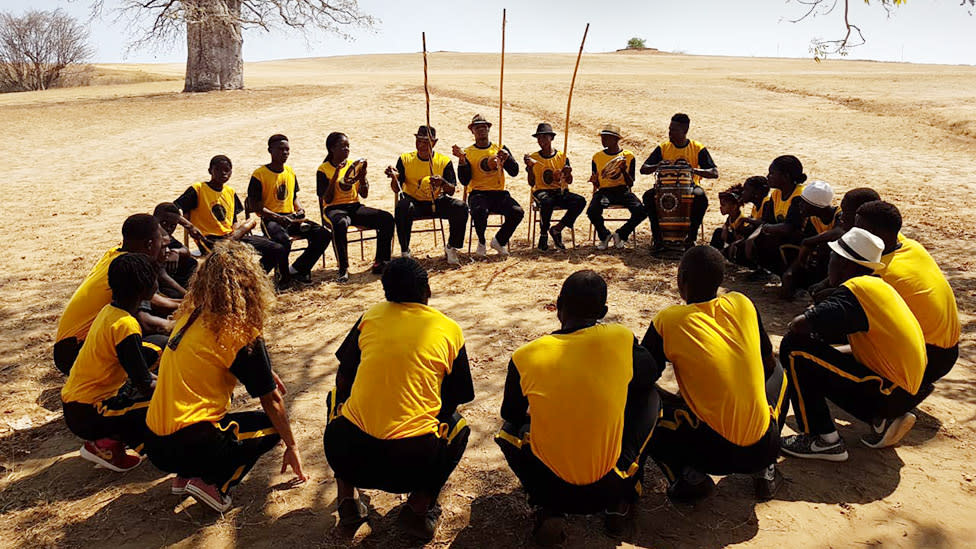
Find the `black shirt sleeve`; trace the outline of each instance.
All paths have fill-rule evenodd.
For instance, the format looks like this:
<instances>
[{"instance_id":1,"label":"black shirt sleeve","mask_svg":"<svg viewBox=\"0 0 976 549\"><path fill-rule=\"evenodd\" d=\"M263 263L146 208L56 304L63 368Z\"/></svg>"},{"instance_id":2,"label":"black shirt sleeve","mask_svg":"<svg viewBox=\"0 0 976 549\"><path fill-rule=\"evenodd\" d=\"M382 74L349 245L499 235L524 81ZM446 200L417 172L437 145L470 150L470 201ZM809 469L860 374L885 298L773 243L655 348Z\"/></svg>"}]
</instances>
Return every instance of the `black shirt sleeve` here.
<instances>
[{"instance_id":1,"label":"black shirt sleeve","mask_svg":"<svg viewBox=\"0 0 976 549\"><path fill-rule=\"evenodd\" d=\"M811 331L825 341L831 343L844 341L848 334L867 331L869 327L867 316L854 294L847 287L841 287L828 297L812 308L803 313L810 325Z\"/></svg>"},{"instance_id":2,"label":"black shirt sleeve","mask_svg":"<svg viewBox=\"0 0 976 549\"><path fill-rule=\"evenodd\" d=\"M656 330L652 321L641 343L642 348L646 348L659 369L658 378L663 370L667 361L663 347L663 340Z\"/></svg>"},{"instance_id":3,"label":"black shirt sleeve","mask_svg":"<svg viewBox=\"0 0 976 549\"><path fill-rule=\"evenodd\" d=\"M699 151L698 158L699 169L711 169L717 167L714 162L707 148L703 148Z\"/></svg>"},{"instance_id":4,"label":"black shirt sleeve","mask_svg":"<svg viewBox=\"0 0 976 549\"><path fill-rule=\"evenodd\" d=\"M352 328L335 354L339 362L339 366L337 374L337 381L338 395L337 402L344 402L349 395L350 391L361 361L361 350L359 346L359 341L360 332L359 327L363 317L360 317Z\"/></svg>"},{"instance_id":5,"label":"black shirt sleeve","mask_svg":"<svg viewBox=\"0 0 976 549\"><path fill-rule=\"evenodd\" d=\"M639 344L634 337L633 344L633 376L628 386L624 414L621 454L618 460L618 468L625 471L637 458L657 419L658 407L654 405L653 400L656 395L654 384L659 377L662 369L656 364L649 351Z\"/></svg>"},{"instance_id":6,"label":"black shirt sleeve","mask_svg":"<svg viewBox=\"0 0 976 549\"><path fill-rule=\"evenodd\" d=\"M442 176L444 180L453 185L457 185L457 179L452 161L448 161L450 162L445 166Z\"/></svg>"},{"instance_id":7,"label":"black shirt sleeve","mask_svg":"<svg viewBox=\"0 0 976 549\"><path fill-rule=\"evenodd\" d=\"M115 350L120 363L134 386L144 395L149 395L152 393L151 386L151 377L142 350L142 341L141 336L137 333L133 333L125 338L115 346Z\"/></svg>"},{"instance_id":8,"label":"black shirt sleeve","mask_svg":"<svg viewBox=\"0 0 976 549\"><path fill-rule=\"evenodd\" d=\"M238 196L235 192L234 203L234 212L233 216L235 221L239 214L244 213L245 209L243 204Z\"/></svg>"},{"instance_id":9,"label":"black shirt sleeve","mask_svg":"<svg viewBox=\"0 0 976 549\"><path fill-rule=\"evenodd\" d=\"M758 308L756 308L757 321L760 339L760 349L762 357L766 357L772 354L773 352L771 341L764 327Z\"/></svg>"},{"instance_id":10,"label":"black shirt sleeve","mask_svg":"<svg viewBox=\"0 0 976 549\"><path fill-rule=\"evenodd\" d=\"M515 159L507 146L503 146L503 149L509 154L508 158L504 164L503 168L507 172L509 176L514 177L518 175L519 171L519 163Z\"/></svg>"},{"instance_id":11,"label":"black shirt sleeve","mask_svg":"<svg viewBox=\"0 0 976 549\"><path fill-rule=\"evenodd\" d=\"M263 338L258 337L250 346L243 347L237 354L230 368L230 372L244 385L249 395L255 398L259 398L268 394L276 389L276 384L272 372L271 362Z\"/></svg>"},{"instance_id":12,"label":"black shirt sleeve","mask_svg":"<svg viewBox=\"0 0 976 549\"><path fill-rule=\"evenodd\" d=\"M631 159L630 163L629 161L628 172L629 174L632 182L635 180L636 176L636 159Z\"/></svg>"},{"instance_id":13,"label":"black shirt sleeve","mask_svg":"<svg viewBox=\"0 0 976 549\"><path fill-rule=\"evenodd\" d=\"M458 172L457 174L461 184L467 186L471 180L472 174L472 170L470 162L458 165Z\"/></svg>"},{"instance_id":14,"label":"black shirt sleeve","mask_svg":"<svg viewBox=\"0 0 976 549\"><path fill-rule=\"evenodd\" d=\"M400 184L404 184L406 179L405 172L405 167L402 160L402 157L398 157L395 167L398 174L397 178Z\"/></svg>"},{"instance_id":15,"label":"black shirt sleeve","mask_svg":"<svg viewBox=\"0 0 976 549\"><path fill-rule=\"evenodd\" d=\"M597 174L597 166L595 161L591 161L591 174Z\"/></svg>"},{"instance_id":16,"label":"black shirt sleeve","mask_svg":"<svg viewBox=\"0 0 976 549\"><path fill-rule=\"evenodd\" d=\"M786 217L784 222L790 225L794 230L798 231L802 230L807 221L808 217L803 214L801 203L802 199L798 197L792 200L788 209Z\"/></svg>"},{"instance_id":17,"label":"black shirt sleeve","mask_svg":"<svg viewBox=\"0 0 976 549\"><path fill-rule=\"evenodd\" d=\"M503 420L512 424L517 427L525 424L527 420L527 414L529 403L527 398L522 394L520 375L513 361L510 360L504 388L503 399L501 410L501 416Z\"/></svg>"},{"instance_id":18,"label":"black shirt sleeve","mask_svg":"<svg viewBox=\"0 0 976 549\"><path fill-rule=\"evenodd\" d=\"M295 183L293 192L292 196L293 200L297 195L297 194L300 190L300 188L297 177L296 175L295 179Z\"/></svg>"},{"instance_id":19,"label":"black shirt sleeve","mask_svg":"<svg viewBox=\"0 0 976 549\"><path fill-rule=\"evenodd\" d=\"M184 216L189 215L190 212L198 206L198 199L196 191L192 187L188 187L186 191L178 198L173 202L182 211Z\"/></svg>"},{"instance_id":20,"label":"black shirt sleeve","mask_svg":"<svg viewBox=\"0 0 976 549\"><path fill-rule=\"evenodd\" d=\"M443 422L448 420L454 413L458 405L470 402L474 399L474 391L467 354L466 347L462 346L452 365L451 372L444 378L441 388L441 410L437 418Z\"/></svg>"},{"instance_id":21,"label":"black shirt sleeve","mask_svg":"<svg viewBox=\"0 0 976 549\"><path fill-rule=\"evenodd\" d=\"M249 182L247 191L248 197L261 197L263 194L263 186L260 180L253 176L252 175Z\"/></svg>"},{"instance_id":22,"label":"black shirt sleeve","mask_svg":"<svg viewBox=\"0 0 976 549\"><path fill-rule=\"evenodd\" d=\"M644 166L653 166L659 164L663 158L663 154L659 145L652 152L644 162Z\"/></svg>"},{"instance_id":23,"label":"black shirt sleeve","mask_svg":"<svg viewBox=\"0 0 976 549\"><path fill-rule=\"evenodd\" d=\"M326 174L321 171L316 171L316 194L320 197L324 196L331 182L329 178Z\"/></svg>"}]
</instances>

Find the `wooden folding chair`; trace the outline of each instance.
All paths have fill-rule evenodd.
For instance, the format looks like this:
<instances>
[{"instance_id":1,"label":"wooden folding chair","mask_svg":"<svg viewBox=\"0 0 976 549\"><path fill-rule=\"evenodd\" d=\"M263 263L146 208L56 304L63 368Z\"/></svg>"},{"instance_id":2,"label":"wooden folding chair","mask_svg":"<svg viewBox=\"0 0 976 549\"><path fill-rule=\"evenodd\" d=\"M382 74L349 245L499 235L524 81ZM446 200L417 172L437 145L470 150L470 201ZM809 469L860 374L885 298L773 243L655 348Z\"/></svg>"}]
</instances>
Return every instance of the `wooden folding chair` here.
<instances>
[{"instance_id":1,"label":"wooden folding chair","mask_svg":"<svg viewBox=\"0 0 976 549\"><path fill-rule=\"evenodd\" d=\"M427 220L431 220L431 228L423 229L412 228L411 234L433 233L435 249L438 246L437 235L440 234L441 241L445 246L447 243L444 227L444 220L434 215L420 216L413 218L413 222ZM404 196L402 191L394 196L393 210L395 214L398 201Z\"/></svg>"},{"instance_id":2,"label":"wooden folding chair","mask_svg":"<svg viewBox=\"0 0 976 549\"><path fill-rule=\"evenodd\" d=\"M493 228L497 229L503 226L504 221L504 217L500 214L489 214L488 218L488 222L486 226L486 231ZM469 255L471 253L473 242L473 236L474 224L473 215L469 219L468 251ZM490 221L492 215L498 216L502 220L499 222L494 224ZM463 200L467 205L468 190L466 186L463 195Z\"/></svg>"},{"instance_id":3,"label":"wooden folding chair","mask_svg":"<svg viewBox=\"0 0 976 549\"><path fill-rule=\"evenodd\" d=\"M529 219L528 244L530 248L535 246L537 233L541 230L541 225L540 208L537 199L530 188L529 195ZM575 227L569 227L571 230L571 241L574 248L576 247L575 232ZM553 211L565 211L567 208L558 207Z\"/></svg>"}]
</instances>

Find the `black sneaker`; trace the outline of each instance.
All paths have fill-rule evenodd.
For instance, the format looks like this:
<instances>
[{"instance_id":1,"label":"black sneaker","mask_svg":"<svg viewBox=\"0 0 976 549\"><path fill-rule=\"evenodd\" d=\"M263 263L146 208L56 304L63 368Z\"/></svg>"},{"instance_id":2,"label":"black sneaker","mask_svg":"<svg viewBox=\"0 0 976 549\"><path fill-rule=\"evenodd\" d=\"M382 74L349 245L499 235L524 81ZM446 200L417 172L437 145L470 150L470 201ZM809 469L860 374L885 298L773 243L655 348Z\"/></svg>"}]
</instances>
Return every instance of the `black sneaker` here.
<instances>
[{"instance_id":1,"label":"black sneaker","mask_svg":"<svg viewBox=\"0 0 976 549\"><path fill-rule=\"evenodd\" d=\"M384 261L375 261L371 267L371 273L375 275L382 275L386 268L388 262Z\"/></svg>"},{"instance_id":2,"label":"black sneaker","mask_svg":"<svg viewBox=\"0 0 976 549\"><path fill-rule=\"evenodd\" d=\"M562 239L562 234L561 230L557 231L555 227L550 227L548 232L552 239L555 247L562 250L567 249Z\"/></svg>"},{"instance_id":3,"label":"black sneaker","mask_svg":"<svg viewBox=\"0 0 976 549\"><path fill-rule=\"evenodd\" d=\"M565 527L565 517L561 514L553 513L544 509L540 509L536 512L535 519L535 525L533 531L533 537L536 543L542 547L554 547L564 542L566 538Z\"/></svg>"},{"instance_id":4,"label":"black sneaker","mask_svg":"<svg viewBox=\"0 0 976 549\"><path fill-rule=\"evenodd\" d=\"M848 460L848 454L843 438L833 443L828 443L819 435L798 434L785 437L781 441L781 450L788 455L801 458L826 460L836 462L842 462Z\"/></svg>"},{"instance_id":5,"label":"black sneaker","mask_svg":"<svg viewBox=\"0 0 976 549\"><path fill-rule=\"evenodd\" d=\"M286 279L280 279L276 280L275 284L276 290L280 293L288 290L292 288L295 284L295 277L290 277Z\"/></svg>"},{"instance_id":6,"label":"black sneaker","mask_svg":"<svg viewBox=\"0 0 976 549\"><path fill-rule=\"evenodd\" d=\"M623 535L628 525L633 517L633 506L629 503L623 503L616 506L612 509L606 509L604 519L605 532L609 537L617 538Z\"/></svg>"},{"instance_id":7,"label":"black sneaker","mask_svg":"<svg viewBox=\"0 0 976 549\"><path fill-rule=\"evenodd\" d=\"M696 245L697 239L693 238L688 238L683 241L683 246L684 250L688 250Z\"/></svg>"},{"instance_id":8,"label":"black sneaker","mask_svg":"<svg viewBox=\"0 0 976 549\"><path fill-rule=\"evenodd\" d=\"M301 284L311 284L312 280L310 272L304 271L298 271L292 275L292 279Z\"/></svg>"},{"instance_id":9,"label":"black sneaker","mask_svg":"<svg viewBox=\"0 0 976 549\"><path fill-rule=\"evenodd\" d=\"M652 245L651 252L653 254L661 253L666 250L666 245L663 240L655 240Z\"/></svg>"},{"instance_id":10,"label":"black sneaker","mask_svg":"<svg viewBox=\"0 0 976 549\"><path fill-rule=\"evenodd\" d=\"M538 244L538 249L542 251L546 251L549 249L548 242L548 238L546 234L542 234L539 239Z\"/></svg>"},{"instance_id":11,"label":"black sneaker","mask_svg":"<svg viewBox=\"0 0 976 549\"><path fill-rule=\"evenodd\" d=\"M694 504L708 497L712 492L715 485L711 477L689 467L686 467L679 478L675 481L671 483L667 490L667 496L673 503L686 504Z\"/></svg>"},{"instance_id":12,"label":"black sneaker","mask_svg":"<svg viewBox=\"0 0 976 549\"><path fill-rule=\"evenodd\" d=\"M433 538L437 527L437 514L433 505L425 514L418 514L408 505L404 505L399 513L397 521L400 528L407 535L426 542Z\"/></svg>"},{"instance_id":13,"label":"black sneaker","mask_svg":"<svg viewBox=\"0 0 976 549\"><path fill-rule=\"evenodd\" d=\"M339 272L336 281L339 283L345 283L349 281L349 276L348 271L343 270Z\"/></svg>"},{"instance_id":14,"label":"black sneaker","mask_svg":"<svg viewBox=\"0 0 976 549\"><path fill-rule=\"evenodd\" d=\"M772 274L768 271L762 268L757 268L746 275L745 279L750 282L764 282L769 280L772 278Z\"/></svg>"},{"instance_id":15,"label":"black sneaker","mask_svg":"<svg viewBox=\"0 0 976 549\"><path fill-rule=\"evenodd\" d=\"M773 498L784 482L784 477L773 464L754 475L754 485L756 497L759 501L767 501Z\"/></svg>"},{"instance_id":16,"label":"black sneaker","mask_svg":"<svg viewBox=\"0 0 976 549\"><path fill-rule=\"evenodd\" d=\"M913 413L909 412L894 419L883 419L873 422L871 433L861 438L862 443L871 448L878 449L893 446L899 442L913 427L917 419Z\"/></svg>"},{"instance_id":17,"label":"black sneaker","mask_svg":"<svg viewBox=\"0 0 976 549\"><path fill-rule=\"evenodd\" d=\"M337 507L339 519L338 526L341 528L354 531L362 524L367 521L368 513L368 508L361 498L353 497L343 499Z\"/></svg>"}]
</instances>

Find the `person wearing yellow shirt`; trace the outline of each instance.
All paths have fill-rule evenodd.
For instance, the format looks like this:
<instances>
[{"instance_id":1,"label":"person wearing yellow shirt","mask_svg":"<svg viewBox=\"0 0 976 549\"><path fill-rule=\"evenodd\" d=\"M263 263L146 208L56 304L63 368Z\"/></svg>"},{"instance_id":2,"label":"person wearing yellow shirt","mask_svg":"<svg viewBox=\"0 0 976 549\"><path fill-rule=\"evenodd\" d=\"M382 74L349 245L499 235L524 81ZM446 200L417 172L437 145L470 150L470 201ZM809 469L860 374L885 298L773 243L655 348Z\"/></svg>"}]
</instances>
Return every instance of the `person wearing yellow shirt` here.
<instances>
[{"instance_id":1,"label":"person wearing yellow shirt","mask_svg":"<svg viewBox=\"0 0 976 549\"><path fill-rule=\"evenodd\" d=\"M305 211L298 199L299 185L294 172L286 162L290 154L290 145L287 137L276 133L269 138L268 145L271 161L255 170L249 182L247 199L251 208L261 218L266 236L283 247L287 256L290 252L293 237L307 240L306 248L287 271L279 273L279 286L287 285L290 278L306 284L311 282L311 270L331 241L332 235L329 230L306 218Z\"/></svg>"},{"instance_id":2,"label":"person wearing yellow shirt","mask_svg":"<svg viewBox=\"0 0 976 549\"><path fill-rule=\"evenodd\" d=\"M744 187L740 184L736 184L723 191L719 192L720 214L727 216L722 226L714 230L710 241L710 245L725 254L731 245L744 237L745 223L748 218L742 211L741 197Z\"/></svg>"},{"instance_id":3,"label":"person wearing yellow shirt","mask_svg":"<svg viewBox=\"0 0 976 549\"><path fill-rule=\"evenodd\" d=\"M126 453L126 446L141 452L145 436L146 409L155 384L146 359L156 362L156 352L147 357L140 327L135 315L141 302L150 298L157 289L156 267L147 256L137 253L128 253L115 258L108 267L108 283L111 289L111 303L103 307L96 317L61 392L64 420L70 431L85 441L80 451L81 457L112 471L125 472L141 464L142 458ZM165 345L164 337L153 341L154 345Z\"/></svg>"},{"instance_id":4,"label":"person wearing yellow shirt","mask_svg":"<svg viewBox=\"0 0 976 549\"><path fill-rule=\"evenodd\" d=\"M768 198L769 186L765 176L754 175L747 178L742 184L742 190L740 198L740 208L751 205L750 214L742 219L742 236L727 246L723 253L732 262L745 266L755 267L747 258L745 251L747 239L762 224L761 213L763 205Z\"/></svg>"},{"instance_id":5,"label":"person wearing yellow shirt","mask_svg":"<svg viewBox=\"0 0 976 549\"><path fill-rule=\"evenodd\" d=\"M160 292L170 297L177 298L182 298L185 293L190 279L197 266L197 261L188 247L173 234L178 226L184 226L189 234L194 231L193 238L202 240L202 234L184 218L178 206L171 202L162 202L155 207L152 214L157 220L169 239L163 250L164 262L164 270L167 278L160 276Z\"/></svg>"},{"instance_id":6,"label":"person wearing yellow shirt","mask_svg":"<svg viewBox=\"0 0 976 549\"><path fill-rule=\"evenodd\" d=\"M338 282L348 282L348 272L347 230L351 226L364 227L377 231L375 257L371 270L373 274L381 274L391 256L395 223L393 215L385 211L363 205L359 199L368 197L370 187L366 175L365 161L361 166L360 179L347 185L345 179L353 163L349 162L350 145L348 137L344 133L334 132L328 135L326 141L327 155L317 172L317 191L324 216L333 231L333 244L339 266Z\"/></svg>"},{"instance_id":7,"label":"person wearing yellow shirt","mask_svg":"<svg viewBox=\"0 0 976 549\"><path fill-rule=\"evenodd\" d=\"M781 343L779 356L788 373L790 398L800 433L782 438L781 447L785 454L801 458L841 461L849 459L846 444L838 434L826 400L872 426L870 433L860 440L871 449L896 445L915 423L916 417L910 411L927 394L923 382L926 366L926 348L922 330L911 310L895 289L873 273L883 268L882 257L884 241L863 229L855 227L830 244L829 281L835 290L831 295L792 320ZM850 354L836 348L832 344L850 344Z\"/></svg>"},{"instance_id":8,"label":"person wearing yellow shirt","mask_svg":"<svg viewBox=\"0 0 976 549\"><path fill-rule=\"evenodd\" d=\"M111 291L108 281L108 268L116 258L129 253L145 254L155 262L159 257L166 237L157 220L149 214L135 214L126 219L122 227L122 244L107 251L94 266L70 299L58 322L53 351L53 360L59 371L66 375L70 372L95 318L102 309L111 302ZM134 315L145 334L168 334L173 322L153 313L151 306L158 296L154 293L150 301L142 304Z\"/></svg>"},{"instance_id":9,"label":"person wearing yellow shirt","mask_svg":"<svg viewBox=\"0 0 976 549\"><path fill-rule=\"evenodd\" d=\"M640 167L640 174L647 175L656 172L659 167L674 164L680 161L691 166L694 185L693 198L689 232L685 242L688 248L697 240L697 234L708 206L707 194L699 185L702 178L717 179L719 175L718 170L707 148L700 142L688 139L687 135L690 128L690 117L684 113L675 113L669 122L668 135L669 139L656 147ZM653 249L658 252L665 248L657 212L655 189L653 187L644 193L642 199L651 225L654 242Z\"/></svg>"},{"instance_id":10,"label":"person wearing yellow shirt","mask_svg":"<svg viewBox=\"0 0 976 549\"><path fill-rule=\"evenodd\" d=\"M490 139L490 129L492 124L479 114L476 113L468 127L476 139L474 144L462 150L459 146L453 145L452 152L458 159L458 176L462 185L468 189L468 202L474 227L479 243L476 250L476 256L484 257L487 253L485 232L490 214L499 214L503 216L504 222L489 244L500 255L505 256L509 255L508 246L511 237L524 216L524 210L505 188L505 173L512 177L518 176L519 167L507 146L492 143Z\"/></svg>"},{"instance_id":11,"label":"person wearing yellow shirt","mask_svg":"<svg viewBox=\"0 0 976 549\"><path fill-rule=\"evenodd\" d=\"M630 235L647 216L644 206L632 191L635 180L636 161L633 153L618 146L621 138L620 127L607 123L600 133L603 150L594 154L591 164L591 175L589 180L593 185L594 192L586 212L597 233L599 240L598 249L603 250L608 248L612 238L614 247L623 248ZM623 226L612 232L606 228L602 212L611 205L627 207L630 217Z\"/></svg>"},{"instance_id":12,"label":"person wearing yellow shirt","mask_svg":"<svg viewBox=\"0 0 976 549\"><path fill-rule=\"evenodd\" d=\"M790 155L776 157L768 168L767 181L771 189L768 199L764 201L761 213L761 225L754 234L747 239L746 250L747 258L762 269L780 275L784 272L792 258L786 260L783 245L797 246L803 238L802 231L807 219L803 212L801 196L807 176L803 171L802 163L797 157Z\"/></svg>"},{"instance_id":13,"label":"person wearing yellow shirt","mask_svg":"<svg viewBox=\"0 0 976 549\"><path fill-rule=\"evenodd\" d=\"M782 275L780 295L783 299L792 299L798 290L806 289L825 278L827 274L827 265L829 258L829 250L818 236L832 230L839 222L841 215L840 209L833 205L834 192L830 184L824 181L815 180L805 185L801 195L800 209L802 216L806 218L802 231L802 239L799 243L799 250Z\"/></svg>"},{"instance_id":14,"label":"person wearing yellow shirt","mask_svg":"<svg viewBox=\"0 0 976 549\"><path fill-rule=\"evenodd\" d=\"M474 392L462 330L454 321L428 305L431 294L427 273L414 259L402 257L392 260L381 278L386 301L371 307L360 317L336 353L339 362L335 390L328 396L328 421L323 438L325 454L338 484L339 527L353 531L367 518L368 510L355 489L377 489L393 493L409 493L397 521L406 535L427 541L433 537L437 524L436 502L440 491L460 461L471 431L456 407L473 400Z\"/></svg>"},{"instance_id":15,"label":"person wearing yellow shirt","mask_svg":"<svg viewBox=\"0 0 976 549\"><path fill-rule=\"evenodd\" d=\"M509 363L500 415L504 422L495 439L536 510L534 537L541 546L554 546L565 539L563 515L603 513L607 534L616 537L624 531L640 492L647 445L660 412L660 400L653 386L661 371L630 330L620 324L603 324L599 322L607 313L607 284L600 275L587 269L568 276L558 296L556 310L561 329L519 347Z\"/></svg>"},{"instance_id":16,"label":"person wearing yellow shirt","mask_svg":"<svg viewBox=\"0 0 976 549\"><path fill-rule=\"evenodd\" d=\"M532 190L533 197L539 208L540 236L538 248L543 251L548 249L548 238L552 237L554 245L559 249L566 249L562 239L562 231L567 228L572 228L576 220L586 206L585 198L569 191L568 186L573 182L572 169L569 160L564 151L557 151L551 146L556 134L549 123L540 123L532 136L536 138L540 147L539 151L525 156L526 170L529 184ZM556 208L565 210L564 217L554 225L550 226L553 213Z\"/></svg>"},{"instance_id":17,"label":"person wearing yellow shirt","mask_svg":"<svg viewBox=\"0 0 976 549\"><path fill-rule=\"evenodd\" d=\"M641 343L660 364L671 363L681 393L673 396L662 389L663 415L649 445L651 455L669 480L668 496L673 502L692 503L707 496L715 486L708 474L728 475L732 473L753 474L756 498L763 500L771 499L783 481L775 466L779 452L782 409L787 384L783 369L775 360L772 346L757 309L750 299L736 291L718 295L717 291L724 279L725 260L717 250L708 246L695 246L685 253L678 267L678 289L685 304L673 306L658 312Z\"/></svg>"},{"instance_id":18,"label":"person wearing yellow shirt","mask_svg":"<svg viewBox=\"0 0 976 549\"><path fill-rule=\"evenodd\" d=\"M447 262L452 265L459 265L458 251L462 246L468 218L468 206L462 201L453 197L457 184L457 177L450 157L433 151L437 143L435 127L420 126L415 136L415 151L401 154L397 160L396 167L388 166L385 173L391 180L391 188L398 197L395 208L396 231L403 257L410 257L410 243L413 220L418 217L433 217L447 220L449 225L449 236L444 248Z\"/></svg>"},{"instance_id":19,"label":"person wearing yellow shirt","mask_svg":"<svg viewBox=\"0 0 976 549\"><path fill-rule=\"evenodd\" d=\"M901 235L902 218L897 206L880 200L863 204L856 211L855 226L862 228L881 238L884 243L884 254L881 261L886 266L878 271L878 275L895 289L904 300L920 324L925 339L927 360L923 384L929 386L946 375L958 360L961 327L957 305L953 291L938 265L925 248L917 241Z\"/></svg>"},{"instance_id":20,"label":"person wearing yellow shirt","mask_svg":"<svg viewBox=\"0 0 976 549\"><path fill-rule=\"evenodd\" d=\"M282 442L285 446L281 472L290 467L301 482L306 479L283 400L286 388L273 370L262 335L263 327L272 307L274 292L270 277L259 268L246 245L230 240L216 243L212 252L202 261L179 310L175 313L176 325L163 353L156 386L146 416L147 433L146 448L149 458L157 468L177 475L170 490L175 495L187 494L216 511L223 512L231 507L230 489L239 483L261 456ZM230 412L232 396L239 380L250 395L260 400L263 411Z\"/></svg>"},{"instance_id":21,"label":"person wearing yellow shirt","mask_svg":"<svg viewBox=\"0 0 976 549\"><path fill-rule=\"evenodd\" d=\"M841 201L840 208L834 224L822 233L805 238L801 245L817 251L811 253L822 253L825 261L829 263L830 250L827 246L855 226L855 217L857 209L863 204L880 199L879 193L872 189L865 186L847 191ZM807 290L816 304L832 292L825 272L821 280L809 286Z\"/></svg>"}]
</instances>

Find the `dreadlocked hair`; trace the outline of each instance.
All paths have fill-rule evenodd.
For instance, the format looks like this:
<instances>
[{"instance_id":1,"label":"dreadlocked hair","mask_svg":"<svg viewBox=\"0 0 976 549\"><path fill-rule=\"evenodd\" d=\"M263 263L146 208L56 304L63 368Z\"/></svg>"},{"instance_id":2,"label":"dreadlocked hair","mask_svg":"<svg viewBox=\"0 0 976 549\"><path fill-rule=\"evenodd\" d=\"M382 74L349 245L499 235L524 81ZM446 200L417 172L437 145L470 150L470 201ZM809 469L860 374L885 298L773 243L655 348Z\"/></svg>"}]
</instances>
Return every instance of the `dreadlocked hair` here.
<instances>
[{"instance_id":1,"label":"dreadlocked hair","mask_svg":"<svg viewBox=\"0 0 976 549\"><path fill-rule=\"evenodd\" d=\"M210 330L218 335L218 344L239 347L251 342L262 332L265 321L274 302L274 293L271 280L255 260L252 248L237 241L225 240L217 243L214 248L194 274L187 292L175 316L179 318L190 315L195 311L199 311L200 319Z\"/></svg>"},{"instance_id":2,"label":"dreadlocked hair","mask_svg":"<svg viewBox=\"0 0 976 549\"><path fill-rule=\"evenodd\" d=\"M719 192L718 195L719 200L728 200L736 202L739 202L740 198L742 195L744 188L742 184L735 184L730 187L724 191Z\"/></svg>"}]
</instances>

